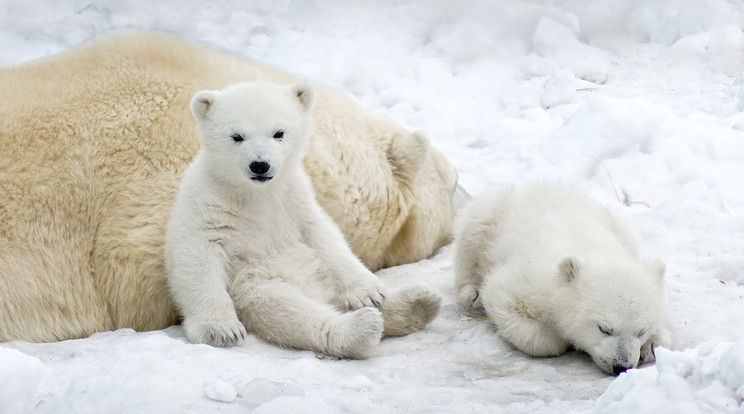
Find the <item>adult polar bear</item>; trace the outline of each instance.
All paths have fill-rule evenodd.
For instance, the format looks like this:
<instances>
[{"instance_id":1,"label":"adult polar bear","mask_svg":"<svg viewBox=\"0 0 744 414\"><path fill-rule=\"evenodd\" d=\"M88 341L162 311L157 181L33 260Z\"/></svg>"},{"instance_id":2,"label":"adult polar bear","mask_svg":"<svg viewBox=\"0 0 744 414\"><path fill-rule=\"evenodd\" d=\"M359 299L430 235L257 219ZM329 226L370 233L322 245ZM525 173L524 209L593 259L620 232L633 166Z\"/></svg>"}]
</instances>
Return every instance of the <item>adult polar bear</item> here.
<instances>
[{"instance_id":1,"label":"adult polar bear","mask_svg":"<svg viewBox=\"0 0 744 414\"><path fill-rule=\"evenodd\" d=\"M87 336L95 332L125 327L141 330L160 329L177 321L176 312L168 296L162 253L165 227L183 172L200 147L188 102L199 89L219 89L236 82L259 80L293 84L297 78L243 58L161 34L126 31L107 35L63 54L0 70L0 128L0 340L50 341ZM390 120L361 109L340 95L317 87L312 127L304 165L311 177L318 201L338 224L354 251L371 270L424 258L450 240L457 176L451 164L438 152L430 148L421 165L409 165L415 158L397 143L410 133Z\"/></svg>"}]
</instances>

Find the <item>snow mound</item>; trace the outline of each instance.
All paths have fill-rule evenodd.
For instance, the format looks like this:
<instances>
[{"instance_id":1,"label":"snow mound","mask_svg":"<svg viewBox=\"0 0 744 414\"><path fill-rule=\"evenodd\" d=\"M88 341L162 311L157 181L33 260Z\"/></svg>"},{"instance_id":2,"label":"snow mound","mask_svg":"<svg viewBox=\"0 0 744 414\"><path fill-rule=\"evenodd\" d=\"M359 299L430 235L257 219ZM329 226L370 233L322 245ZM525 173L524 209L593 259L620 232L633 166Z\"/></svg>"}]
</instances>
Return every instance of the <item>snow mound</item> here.
<instances>
[{"instance_id":1,"label":"snow mound","mask_svg":"<svg viewBox=\"0 0 744 414\"><path fill-rule=\"evenodd\" d=\"M700 33L730 22L732 13L731 6L724 0L697 1L693 0L665 0L667 1L650 2L638 8L635 17L635 24L639 31L646 37L649 42L670 45L682 38Z\"/></svg>"},{"instance_id":2,"label":"snow mound","mask_svg":"<svg viewBox=\"0 0 744 414\"><path fill-rule=\"evenodd\" d=\"M226 402L230 403L235 401L237 397L237 392L234 386L220 379L218 379L205 385L204 391L206 396L213 400L222 402Z\"/></svg>"},{"instance_id":3,"label":"snow mound","mask_svg":"<svg viewBox=\"0 0 744 414\"><path fill-rule=\"evenodd\" d=\"M735 343L723 342L716 344L708 343L693 349L676 352L665 349L657 349L657 359L656 366L643 369L630 370L615 380L597 401L596 412L607 413L625 413L632 412L636 414L655 413L742 413L744 396L744 339Z\"/></svg>"},{"instance_id":4,"label":"snow mound","mask_svg":"<svg viewBox=\"0 0 744 414\"><path fill-rule=\"evenodd\" d=\"M42 364L40 360L13 349L9 349L0 347L0 414L32 413L36 403L37 391L42 375Z\"/></svg>"},{"instance_id":5,"label":"snow mound","mask_svg":"<svg viewBox=\"0 0 744 414\"><path fill-rule=\"evenodd\" d=\"M540 56L553 59L562 67L568 68L577 78L597 84L602 84L606 82L609 69L607 64L608 56L600 50L579 41L576 37L575 30L551 19L543 18L538 24L532 38L532 51Z\"/></svg>"},{"instance_id":6,"label":"snow mound","mask_svg":"<svg viewBox=\"0 0 744 414\"><path fill-rule=\"evenodd\" d=\"M665 133L665 129L677 119L669 108L637 99L619 98L595 98L585 100L570 117L563 126L548 136L546 156L553 161L569 158L571 153L578 147L588 156L598 160L621 157L629 152L648 152L650 147ZM570 144L571 149L567 151Z\"/></svg>"},{"instance_id":7,"label":"snow mound","mask_svg":"<svg viewBox=\"0 0 744 414\"><path fill-rule=\"evenodd\" d=\"M240 389L239 395L246 400L249 405L253 407L257 407L265 404L275 399L285 397L304 397L305 394L301 387L288 383L276 382L261 378L255 378Z\"/></svg>"},{"instance_id":8,"label":"snow mound","mask_svg":"<svg viewBox=\"0 0 744 414\"><path fill-rule=\"evenodd\" d=\"M308 397L286 396L274 399L256 408L252 413L257 414L289 413L304 414L326 413L331 414L340 414L344 412L340 409L329 405L323 401L320 397Z\"/></svg>"}]
</instances>

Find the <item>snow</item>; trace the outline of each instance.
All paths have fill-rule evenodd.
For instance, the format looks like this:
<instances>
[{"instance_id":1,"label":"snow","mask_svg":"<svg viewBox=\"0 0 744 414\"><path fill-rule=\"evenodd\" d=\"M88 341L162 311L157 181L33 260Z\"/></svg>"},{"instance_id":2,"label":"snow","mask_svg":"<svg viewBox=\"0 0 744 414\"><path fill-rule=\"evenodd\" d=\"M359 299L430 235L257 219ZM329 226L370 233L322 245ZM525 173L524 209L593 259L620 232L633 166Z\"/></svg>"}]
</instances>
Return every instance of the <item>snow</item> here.
<instances>
[{"instance_id":1,"label":"snow","mask_svg":"<svg viewBox=\"0 0 744 414\"><path fill-rule=\"evenodd\" d=\"M361 361L323 359L308 351L280 349L250 337L242 346L225 350L187 343L179 326L141 334L128 329L96 334L89 338L44 344L13 342L0 345L0 413L199 412L477 413L700 412L743 412L744 376L744 190L744 4L733 0L593 0L475 0L281 1L84 1L2 0L0 6L0 65L9 65L63 51L114 28L137 27L164 31L246 55L334 88L366 107L381 112L411 129L420 129L459 168L460 182L473 196L500 185L556 178L577 187L612 209L637 237L644 256L667 262L666 288L674 340L670 350L658 349L658 363L614 377L605 376L585 354L571 353L556 358L532 359L510 347L488 322L462 314L452 284L452 249L449 245L427 260L378 272L391 288L418 280L440 290L445 298L442 313L425 331L383 341L370 360Z\"/></svg>"},{"instance_id":2,"label":"snow","mask_svg":"<svg viewBox=\"0 0 744 414\"><path fill-rule=\"evenodd\" d=\"M237 397L237 392L234 386L220 379L218 379L213 382L206 385L204 389L206 396L216 401L227 402L233 402Z\"/></svg>"},{"instance_id":3,"label":"snow","mask_svg":"<svg viewBox=\"0 0 744 414\"><path fill-rule=\"evenodd\" d=\"M31 413L36 402L36 392L42 376L42 364L39 359L24 354L16 350L0 347L0 413Z\"/></svg>"},{"instance_id":4,"label":"snow","mask_svg":"<svg viewBox=\"0 0 744 414\"><path fill-rule=\"evenodd\" d=\"M697 348L676 352L665 349L658 350L656 366L629 371L618 378L597 401L597 410L603 413L620 413L633 412L638 414L667 412L672 413L740 413L742 409L741 402L744 396L744 339L733 344L726 342L704 344Z\"/></svg>"}]
</instances>

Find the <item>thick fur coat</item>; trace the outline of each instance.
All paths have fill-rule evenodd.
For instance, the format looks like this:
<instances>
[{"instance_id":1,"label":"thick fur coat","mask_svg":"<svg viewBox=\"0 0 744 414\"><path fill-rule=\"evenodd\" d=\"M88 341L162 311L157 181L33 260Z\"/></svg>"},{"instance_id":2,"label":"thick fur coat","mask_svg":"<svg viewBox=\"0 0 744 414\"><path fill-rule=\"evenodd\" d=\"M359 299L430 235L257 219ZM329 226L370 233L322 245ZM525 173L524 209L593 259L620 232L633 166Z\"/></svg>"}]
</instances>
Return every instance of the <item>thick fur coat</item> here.
<instances>
[{"instance_id":1,"label":"thick fur coat","mask_svg":"<svg viewBox=\"0 0 744 414\"><path fill-rule=\"evenodd\" d=\"M0 165L0 340L50 341L87 336L95 332L125 327L141 330L161 329L177 321L177 313L168 295L163 258L164 231L183 173L200 147L188 101L201 89L219 89L236 82L261 80L287 84L298 80L286 73L237 56L161 34L124 31L104 36L75 49L36 61L0 69ZM320 204L340 227L354 253L372 270L422 259L450 240L456 177L453 166L432 147L407 147L409 132L387 118L362 110L349 100L329 90L316 87L305 165Z\"/></svg>"},{"instance_id":2,"label":"thick fur coat","mask_svg":"<svg viewBox=\"0 0 744 414\"><path fill-rule=\"evenodd\" d=\"M559 185L540 184L488 193L474 200L459 219L456 227L455 286L459 294L459 302L464 306L484 309L488 317L497 327L500 335L526 354L537 356L554 356L565 352L572 347L587 352L601 369L608 373L616 374L654 359L653 348L658 345L668 346L670 342L663 282L665 265L641 260L631 236L611 213L582 194Z\"/></svg>"}]
</instances>

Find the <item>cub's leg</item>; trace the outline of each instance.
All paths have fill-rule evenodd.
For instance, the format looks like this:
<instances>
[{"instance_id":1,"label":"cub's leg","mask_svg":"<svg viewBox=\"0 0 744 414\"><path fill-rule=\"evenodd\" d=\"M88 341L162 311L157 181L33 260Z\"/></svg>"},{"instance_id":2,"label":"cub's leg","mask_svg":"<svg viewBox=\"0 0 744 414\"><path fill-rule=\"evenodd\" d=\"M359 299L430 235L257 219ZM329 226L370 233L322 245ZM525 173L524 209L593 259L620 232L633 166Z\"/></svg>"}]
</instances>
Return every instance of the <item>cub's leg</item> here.
<instances>
[{"instance_id":1,"label":"cub's leg","mask_svg":"<svg viewBox=\"0 0 744 414\"><path fill-rule=\"evenodd\" d=\"M482 290L482 298L485 311L489 318L497 327L499 334L521 351L529 355L540 357L556 356L566 352L570 344L561 338L553 328L538 320L532 314L529 304L521 297L513 297L505 292L501 284L496 279L500 276L496 273L489 276Z\"/></svg>"},{"instance_id":2,"label":"cub's leg","mask_svg":"<svg viewBox=\"0 0 744 414\"><path fill-rule=\"evenodd\" d=\"M383 336L389 337L406 335L423 329L439 312L441 304L441 296L436 290L423 286L411 286L395 292L384 300L380 307L384 322Z\"/></svg>"},{"instance_id":3,"label":"cub's leg","mask_svg":"<svg viewBox=\"0 0 744 414\"><path fill-rule=\"evenodd\" d=\"M458 293L458 303L464 307L479 309L483 307L479 291L485 274L489 269L485 248L485 235L488 229L484 229L481 225L474 223L468 223L469 225L457 233L455 240L455 255L454 259L455 279L455 287Z\"/></svg>"},{"instance_id":4,"label":"cub's leg","mask_svg":"<svg viewBox=\"0 0 744 414\"><path fill-rule=\"evenodd\" d=\"M383 327L383 320L378 308L366 307L342 314L330 305L308 298L302 290L279 279L260 279L246 275L236 277L230 289L239 318L249 331L268 341L281 346L315 351L338 357L361 359L367 358L381 339Z\"/></svg>"},{"instance_id":5,"label":"cub's leg","mask_svg":"<svg viewBox=\"0 0 744 414\"><path fill-rule=\"evenodd\" d=\"M365 307L378 307L384 298L384 286L377 276L370 272L354 254L345 239L343 234L336 224L317 202L312 191L312 185L308 176L304 173L294 184L295 202L304 208L297 212L302 215L300 222L300 231L304 242L315 251L322 264L322 269L314 276L320 276L320 283L333 289L334 293L332 301L339 309L353 310Z\"/></svg>"},{"instance_id":6,"label":"cub's leg","mask_svg":"<svg viewBox=\"0 0 744 414\"><path fill-rule=\"evenodd\" d=\"M213 244L206 244L200 249L177 249L173 258L168 258L170 266L169 279L170 290L183 318L182 326L189 341L193 343L204 343L216 346L227 347L236 345L243 341L246 335L245 328L236 315L235 308L227 290L223 252ZM190 245L198 247L198 242L194 241Z\"/></svg>"},{"instance_id":7,"label":"cub's leg","mask_svg":"<svg viewBox=\"0 0 744 414\"><path fill-rule=\"evenodd\" d=\"M458 303L463 306L479 309L483 307L481 295L481 289L485 275L499 263L501 259L493 255L489 249L490 245L498 238L502 219L499 212L501 205L505 203L505 195L501 193L492 193L467 206L455 224L455 255L454 259L455 281L455 287L458 293Z\"/></svg>"}]
</instances>

